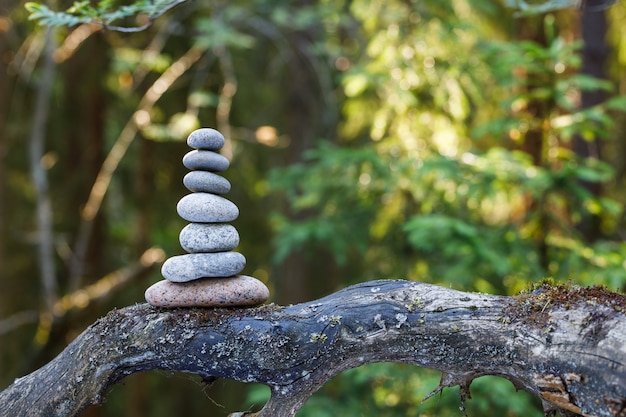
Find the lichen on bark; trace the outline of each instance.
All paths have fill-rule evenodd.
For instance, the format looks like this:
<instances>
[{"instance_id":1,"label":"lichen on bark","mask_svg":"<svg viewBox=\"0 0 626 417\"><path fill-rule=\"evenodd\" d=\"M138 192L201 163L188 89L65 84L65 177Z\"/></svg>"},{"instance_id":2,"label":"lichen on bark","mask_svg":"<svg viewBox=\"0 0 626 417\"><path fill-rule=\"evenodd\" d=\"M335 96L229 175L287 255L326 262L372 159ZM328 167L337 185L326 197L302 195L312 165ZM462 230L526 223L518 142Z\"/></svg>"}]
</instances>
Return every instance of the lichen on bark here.
<instances>
[{"instance_id":1,"label":"lichen on bark","mask_svg":"<svg viewBox=\"0 0 626 417\"><path fill-rule=\"evenodd\" d=\"M540 287L529 293L513 297L466 293L428 284L397 280L364 282L311 302L286 307L269 305L253 308L216 309L196 308L160 309L143 304L112 311L87 329L48 365L18 380L0 394L0 416L74 416L89 404L98 404L108 387L134 372L157 369L195 373L208 382L221 377L270 386L272 396L258 416L292 417L316 390L338 373L368 363L385 361L412 364L441 370L443 377L435 392L449 386L460 385L462 397L468 397L471 380L484 375L497 375L511 380L516 386L541 398L547 411L559 409L590 416L623 416L626 409L626 325L624 296L598 289Z\"/></svg>"}]
</instances>

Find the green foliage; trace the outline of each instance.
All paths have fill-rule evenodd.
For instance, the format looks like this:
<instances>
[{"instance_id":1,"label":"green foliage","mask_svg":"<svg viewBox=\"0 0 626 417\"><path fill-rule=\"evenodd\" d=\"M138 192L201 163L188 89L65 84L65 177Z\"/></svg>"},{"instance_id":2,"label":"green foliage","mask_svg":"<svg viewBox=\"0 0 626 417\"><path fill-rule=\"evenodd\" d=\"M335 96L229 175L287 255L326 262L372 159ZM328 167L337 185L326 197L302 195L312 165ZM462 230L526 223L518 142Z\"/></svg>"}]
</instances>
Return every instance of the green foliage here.
<instances>
[{"instance_id":1,"label":"green foliage","mask_svg":"<svg viewBox=\"0 0 626 417\"><path fill-rule=\"evenodd\" d=\"M375 416L387 417L404 416L460 416L460 400L458 387L444 390L441 394L424 401L425 397L438 386L441 373L408 365L386 363L377 363L363 366L340 374L308 400L298 414L299 417L335 416L339 415L348 417ZM464 403L467 415L525 417L538 417L543 415L537 400L530 395L523 392L517 392L512 384L504 379L493 377L481 377L471 384L472 399ZM270 395L265 388L255 387L248 399L248 403L264 403Z\"/></svg>"},{"instance_id":2,"label":"green foliage","mask_svg":"<svg viewBox=\"0 0 626 417\"><path fill-rule=\"evenodd\" d=\"M199 36L198 41L198 46L203 48L224 47L249 48L253 46L255 38L247 34L243 33L233 26L232 22L227 20L217 19L207 17L202 19L197 19L195 23Z\"/></svg>"},{"instance_id":3,"label":"green foliage","mask_svg":"<svg viewBox=\"0 0 626 417\"><path fill-rule=\"evenodd\" d=\"M291 222L285 214L275 213L272 220L279 232L276 241L275 261L280 262L292 250L303 246L304 242L315 242L330 249L340 264L345 264L348 257L350 248L355 248L361 253L367 249L369 240L368 225L373 222L377 211L377 200L388 185L383 182L388 175L388 166L371 147L339 149L323 141L318 147L307 152L303 163L293 165L283 171L274 171L270 176L270 182L274 191L284 190L294 211L299 212L321 207L322 212L296 223Z\"/></svg>"},{"instance_id":4,"label":"green foliage","mask_svg":"<svg viewBox=\"0 0 626 417\"><path fill-rule=\"evenodd\" d=\"M615 0L606 0L599 4L595 4L589 7L584 4L587 3L583 0L558 0L536 1L514 0L506 0L505 2L506 6L518 10L517 16L526 16L557 11L563 9L575 7L588 8L595 11L604 9L609 7L617 1Z\"/></svg>"},{"instance_id":5,"label":"green foliage","mask_svg":"<svg viewBox=\"0 0 626 417\"><path fill-rule=\"evenodd\" d=\"M345 106L344 145L334 148L324 145L309 153L307 163L278 171L270 178L275 190L283 192L296 216L290 221L283 215L276 220L278 259L309 242L328 249L342 265L352 252L362 259L364 270L375 276L403 276L421 280L451 283L461 288L494 292L513 292L522 288L521 281L550 275L568 280L575 272L582 281L620 286L626 282L626 273L619 264L612 272L600 265L620 256L623 244L600 245L609 252L589 248L583 241L575 225L593 215L615 220L622 214L621 204L590 192L587 183L605 184L615 177L611 166L595 158L576 156L568 146L576 134L590 141L604 139L614 126L612 111L624 111L622 96L588 109L578 110L574 92L586 90L612 90L610 83L573 72L580 66L579 43L567 43L555 35L546 47L534 42L475 41L463 31L452 35L429 9L421 11L422 24L416 28L400 16L409 16L416 11L376 14L371 5L363 5L364 27L373 26L367 55L358 59L344 78ZM522 146L531 134L542 139L536 155L503 147L505 137ZM484 118L479 109L468 107L480 99L473 94L502 97L496 112L487 102L483 109L491 115ZM439 44L456 44L455 48L418 49L409 40L436 38ZM472 67L450 52L469 39L465 48L479 51L471 57ZM547 33L554 32L554 19L546 17ZM490 77L465 76L488 70ZM403 4L389 10L402 10ZM470 32L467 23L461 29Z\"/></svg>"},{"instance_id":6,"label":"green foliage","mask_svg":"<svg viewBox=\"0 0 626 417\"><path fill-rule=\"evenodd\" d=\"M137 0L128 4L114 0L101 0L96 3L85 0L75 2L66 11L53 11L44 4L37 2L26 2L25 7L30 14L30 19L38 21L41 25L50 26L73 26L83 23L96 23L110 27L117 21L143 14L153 17L158 17L173 7L188 0ZM302 28L307 27L318 22L320 18L320 8L312 6L307 7L300 7L295 15L287 12L283 7L277 7L273 12L272 20L278 24L287 25L293 28ZM549 12L572 7L578 5L578 0L551 0L529 3L522 0L507 0L506 6L519 10L520 14L529 15ZM442 7L438 10L445 14L452 10ZM334 9L328 8L329 12L334 14ZM603 6L613 4L610 0ZM392 8L392 13L399 9ZM116 27L122 30L128 28Z\"/></svg>"},{"instance_id":7,"label":"green foliage","mask_svg":"<svg viewBox=\"0 0 626 417\"><path fill-rule=\"evenodd\" d=\"M85 16L77 16L71 13L65 12L57 12L50 9L46 5L34 2L25 2L25 7L30 14L30 19L37 21L42 25L51 26L72 26L91 21L93 17Z\"/></svg>"},{"instance_id":8,"label":"green foliage","mask_svg":"<svg viewBox=\"0 0 626 417\"><path fill-rule=\"evenodd\" d=\"M118 22L123 21L128 18L143 14L153 18L161 15L170 9L187 0L155 0L147 1L141 0L128 4L121 4L115 0L101 0L94 5L89 1L75 1L71 7L64 11L54 11L45 5L37 2L29 2L25 3L25 7L30 14L30 19L36 21L40 24L46 26L66 26L70 27L83 23L93 23L100 24L106 27L111 27ZM125 28L118 28L122 30Z\"/></svg>"},{"instance_id":9,"label":"green foliage","mask_svg":"<svg viewBox=\"0 0 626 417\"><path fill-rule=\"evenodd\" d=\"M535 42L525 41L512 44L508 42L489 42L481 45L486 60L493 63L493 71L502 86L518 91L507 99L502 101L501 108L514 110L507 116L498 118L482 126L473 134L505 134L513 131L516 136L512 139L523 141L525 134L542 128L545 135L553 135L563 141L568 141L578 134L588 141L606 138L615 124L610 111L626 111L624 96L618 96L590 108L578 109L578 94L583 91L601 91L612 92L615 88L610 82L574 72L580 67L580 56L578 52L582 46L579 42L565 43L560 37L554 37L548 46L544 47ZM553 19L546 18L547 33L553 31ZM541 106L544 110L541 118L532 113L537 106ZM552 151L556 153L560 150L553 147ZM525 88L528 84L533 88Z\"/></svg>"}]
</instances>

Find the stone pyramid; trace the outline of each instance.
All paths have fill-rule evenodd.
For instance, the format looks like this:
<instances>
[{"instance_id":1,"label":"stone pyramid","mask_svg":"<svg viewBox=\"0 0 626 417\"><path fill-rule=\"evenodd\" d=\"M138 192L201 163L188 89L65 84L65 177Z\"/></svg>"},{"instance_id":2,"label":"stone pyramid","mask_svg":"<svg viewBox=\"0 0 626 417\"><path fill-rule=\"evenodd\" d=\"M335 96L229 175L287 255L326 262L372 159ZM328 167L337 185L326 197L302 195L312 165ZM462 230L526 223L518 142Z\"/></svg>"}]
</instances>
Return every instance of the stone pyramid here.
<instances>
[{"instance_id":1,"label":"stone pyramid","mask_svg":"<svg viewBox=\"0 0 626 417\"><path fill-rule=\"evenodd\" d=\"M164 262L161 270L164 280L158 282L147 289L145 293L146 302L159 307L220 307L251 306L261 304L269 298L269 291L263 283L255 278L238 274L244 269L246 261L242 254L232 251L239 245L239 235L236 229L228 223L236 219L240 213L237 206L222 196L230 191L231 186L228 180L217 174L227 169L230 164L229 160L218 153L224 144L224 137L215 129L203 128L190 133L186 143L193 149L183 157L183 165L191 171L183 178L183 183L192 193L183 197L177 204L177 212L184 219L190 222L181 232L179 236L180 243L186 254L171 257Z\"/></svg>"}]
</instances>

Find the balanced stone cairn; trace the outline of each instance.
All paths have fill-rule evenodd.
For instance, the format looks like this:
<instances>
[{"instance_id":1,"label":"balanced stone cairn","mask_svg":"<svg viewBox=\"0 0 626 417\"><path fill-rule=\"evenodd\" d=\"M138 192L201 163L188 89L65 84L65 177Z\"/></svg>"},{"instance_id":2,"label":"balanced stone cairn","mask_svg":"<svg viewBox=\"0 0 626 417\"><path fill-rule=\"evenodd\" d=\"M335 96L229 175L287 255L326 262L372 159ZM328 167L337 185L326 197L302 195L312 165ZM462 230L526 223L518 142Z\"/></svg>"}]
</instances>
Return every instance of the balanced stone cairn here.
<instances>
[{"instance_id":1,"label":"balanced stone cairn","mask_svg":"<svg viewBox=\"0 0 626 417\"><path fill-rule=\"evenodd\" d=\"M225 198L220 196L230 191L231 186L229 181L214 173L226 170L230 164L228 159L216 152L224 146L224 137L217 131L208 127L191 132L186 142L193 149L183 157L183 165L191 171L183 178L183 183L192 193L185 196L177 203L177 211L180 217L192 223L183 228L179 236L180 244L187 254L171 257L164 262L161 271L165 280L160 281L148 288L145 293L146 301L154 306L165 307L223 307L259 305L269 298L269 290L262 282L250 276L238 275L245 266L245 258L241 253L231 251L239 244L239 234L233 226L225 223L235 220L239 214L237 206Z\"/></svg>"}]
</instances>

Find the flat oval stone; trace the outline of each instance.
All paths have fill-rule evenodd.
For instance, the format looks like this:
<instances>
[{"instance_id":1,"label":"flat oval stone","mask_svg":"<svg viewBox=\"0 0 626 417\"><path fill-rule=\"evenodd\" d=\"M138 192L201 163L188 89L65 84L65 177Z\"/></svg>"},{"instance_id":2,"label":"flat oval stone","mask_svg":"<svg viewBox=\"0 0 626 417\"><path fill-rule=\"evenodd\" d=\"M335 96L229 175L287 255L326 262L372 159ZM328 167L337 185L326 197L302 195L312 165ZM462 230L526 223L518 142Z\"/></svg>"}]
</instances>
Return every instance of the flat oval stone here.
<instances>
[{"instance_id":1,"label":"flat oval stone","mask_svg":"<svg viewBox=\"0 0 626 417\"><path fill-rule=\"evenodd\" d=\"M191 171L184 176L183 183L190 191L197 192L204 192L220 194L225 194L229 192L231 188L231 185L229 181L219 175L206 171Z\"/></svg>"},{"instance_id":2,"label":"flat oval stone","mask_svg":"<svg viewBox=\"0 0 626 417\"><path fill-rule=\"evenodd\" d=\"M193 150L184 155L182 161L184 166L191 170L201 170L217 172L224 171L229 167L230 163L228 159L222 155L212 151L206 150Z\"/></svg>"},{"instance_id":3,"label":"flat oval stone","mask_svg":"<svg viewBox=\"0 0 626 417\"><path fill-rule=\"evenodd\" d=\"M236 252L219 252L217 253L195 253L176 256L167 259L163 264L161 270L163 277L172 282L185 282L201 278L210 277L228 277L233 276L242 271L245 266L246 261L244 256L240 253Z\"/></svg>"},{"instance_id":4,"label":"flat oval stone","mask_svg":"<svg viewBox=\"0 0 626 417\"><path fill-rule=\"evenodd\" d=\"M189 135L187 139L187 143L190 147L198 149L213 150L218 150L222 148L225 142L223 135L218 131L214 129L210 128L202 128L196 130Z\"/></svg>"},{"instance_id":5,"label":"flat oval stone","mask_svg":"<svg viewBox=\"0 0 626 417\"><path fill-rule=\"evenodd\" d=\"M182 229L179 236L179 240L182 247L185 251L190 253L205 252L221 252L230 251L239 245L239 235L236 229L232 225L224 224L191 223Z\"/></svg>"},{"instance_id":6,"label":"flat oval stone","mask_svg":"<svg viewBox=\"0 0 626 417\"><path fill-rule=\"evenodd\" d=\"M269 297L269 290L262 282L250 276L240 275L228 278L209 278L183 283L175 283L165 280L159 281L147 289L145 293L145 298L148 303L157 307L222 307L253 306L265 302Z\"/></svg>"},{"instance_id":7,"label":"flat oval stone","mask_svg":"<svg viewBox=\"0 0 626 417\"><path fill-rule=\"evenodd\" d=\"M239 211L236 205L230 201L222 197L207 193L198 193L185 195L177 204L177 211L180 217L190 222L201 223L223 223L235 220L239 216Z\"/></svg>"}]
</instances>

